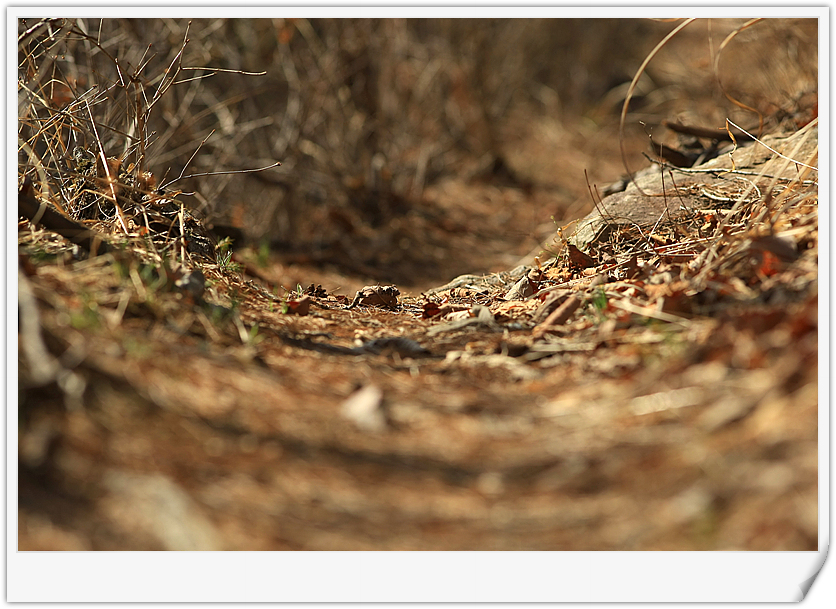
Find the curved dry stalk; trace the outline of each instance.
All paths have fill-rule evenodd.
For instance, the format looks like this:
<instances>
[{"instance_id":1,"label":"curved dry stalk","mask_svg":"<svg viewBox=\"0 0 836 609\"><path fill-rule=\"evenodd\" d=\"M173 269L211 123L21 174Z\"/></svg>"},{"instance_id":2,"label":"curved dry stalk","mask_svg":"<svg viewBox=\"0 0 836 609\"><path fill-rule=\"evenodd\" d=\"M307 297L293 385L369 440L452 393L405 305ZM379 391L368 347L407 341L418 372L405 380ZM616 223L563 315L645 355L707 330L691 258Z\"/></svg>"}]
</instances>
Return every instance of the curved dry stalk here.
<instances>
[{"instance_id":1,"label":"curved dry stalk","mask_svg":"<svg viewBox=\"0 0 836 609\"><path fill-rule=\"evenodd\" d=\"M180 67L181 71L190 70L204 70L209 71L212 73L203 76L206 77L211 76L217 73L228 73L239 74L249 76L263 76L267 74L267 71L253 72L235 69L228 69L212 67L207 67L192 66L188 67ZM174 84L179 84L193 79L186 79L188 80L175 82ZM194 78L200 78L199 76Z\"/></svg>"},{"instance_id":2,"label":"curved dry stalk","mask_svg":"<svg viewBox=\"0 0 836 609\"><path fill-rule=\"evenodd\" d=\"M277 161L265 167L251 169L216 171L193 174L179 177L166 184L166 188L178 180L198 177L220 175L255 173L278 167L282 165L282 162Z\"/></svg>"},{"instance_id":3,"label":"curved dry stalk","mask_svg":"<svg viewBox=\"0 0 836 609\"><path fill-rule=\"evenodd\" d=\"M30 160L35 171L38 175L40 183L41 191L48 199L50 190L46 169L42 161L29 144L19 137L18 140L19 149L25 152ZM67 212L59 205L56 205L63 213ZM54 199L52 202L55 203Z\"/></svg>"},{"instance_id":4,"label":"curved dry stalk","mask_svg":"<svg viewBox=\"0 0 836 609\"><path fill-rule=\"evenodd\" d=\"M646 195L636 183L634 179L634 173L630 169L627 162L624 146L624 140L623 133L625 121L630 100L641 76L649 63L661 49L670 40L683 29L696 20L695 18L689 18L675 28L658 43L641 64L631 83L626 95L621 114L619 129L619 142L623 164L625 169L629 176L630 181L634 183L641 194Z\"/></svg>"}]
</instances>

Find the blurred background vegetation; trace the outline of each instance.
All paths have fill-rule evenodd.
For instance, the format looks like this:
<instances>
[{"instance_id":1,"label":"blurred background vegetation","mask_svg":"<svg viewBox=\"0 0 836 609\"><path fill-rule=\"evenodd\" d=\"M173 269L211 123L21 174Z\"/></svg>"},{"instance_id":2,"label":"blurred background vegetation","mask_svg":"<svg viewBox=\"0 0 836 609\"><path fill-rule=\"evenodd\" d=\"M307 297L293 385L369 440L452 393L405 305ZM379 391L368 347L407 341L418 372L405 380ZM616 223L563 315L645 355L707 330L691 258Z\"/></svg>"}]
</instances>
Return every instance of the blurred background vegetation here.
<instances>
[{"instance_id":1,"label":"blurred background vegetation","mask_svg":"<svg viewBox=\"0 0 836 609\"><path fill-rule=\"evenodd\" d=\"M31 115L41 111L40 121L72 115L58 145L48 144L50 154L89 145L93 115L107 155L122 155L138 169L151 169L162 185L182 175L213 174L179 180L170 187L193 193L189 204L221 232L231 230L238 243L267 244L273 252L307 256L363 272L388 267L390 280L400 280L429 260L421 249L422 235L440 227L452 234L467 232L467 225L451 230L429 191L446 180L495 185L519 191L521 200L536 200L545 216L563 220L582 211L586 187L581 169L563 170L581 152L592 177L605 182L619 179L618 119L629 82L645 57L677 22L623 19L274 19L56 19L36 29L37 21L19 22L19 81L37 94L44 108L21 107L21 141L31 141ZM745 20L703 20L690 25L651 62L637 89L626 134L631 162L642 164L649 131L659 132L661 120L674 119L711 127L721 126L727 116L757 126L758 116L731 103L721 89L763 113L775 125L814 103L818 78L816 20L766 20L746 30L724 49L719 74L713 71L714 58L725 36ZM279 160L283 166L252 173L231 173L269 166ZM20 173L32 168L23 155Z\"/></svg>"}]
</instances>

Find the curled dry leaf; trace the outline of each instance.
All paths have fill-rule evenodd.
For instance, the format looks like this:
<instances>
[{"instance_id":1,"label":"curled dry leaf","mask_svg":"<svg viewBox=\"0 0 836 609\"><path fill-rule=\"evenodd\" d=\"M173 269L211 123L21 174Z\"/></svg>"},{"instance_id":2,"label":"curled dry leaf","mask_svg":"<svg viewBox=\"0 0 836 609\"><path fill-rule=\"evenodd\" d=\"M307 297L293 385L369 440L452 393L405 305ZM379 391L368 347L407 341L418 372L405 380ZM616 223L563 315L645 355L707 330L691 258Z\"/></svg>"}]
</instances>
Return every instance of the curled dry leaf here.
<instances>
[{"instance_id":1,"label":"curled dry leaf","mask_svg":"<svg viewBox=\"0 0 836 609\"><path fill-rule=\"evenodd\" d=\"M536 293L541 287L541 283L546 277L545 273L539 269L531 269L504 295L503 300L520 300Z\"/></svg>"},{"instance_id":2,"label":"curled dry leaf","mask_svg":"<svg viewBox=\"0 0 836 609\"><path fill-rule=\"evenodd\" d=\"M596 265L596 261L591 257L583 252L576 246L570 243L568 247L570 262L575 268L584 269L592 267Z\"/></svg>"},{"instance_id":3,"label":"curled dry leaf","mask_svg":"<svg viewBox=\"0 0 836 609\"><path fill-rule=\"evenodd\" d=\"M533 294L536 289L534 285L528 276L523 276L503 297L504 300L520 300Z\"/></svg>"},{"instance_id":4,"label":"curled dry leaf","mask_svg":"<svg viewBox=\"0 0 836 609\"><path fill-rule=\"evenodd\" d=\"M439 305L438 303L426 302L422 308L422 319L430 319L436 317L441 317L448 316L449 314L463 311L467 312L471 308L467 305L464 305L448 303Z\"/></svg>"},{"instance_id":5,"label":"curled dry leaf","mask_svg":"<svg viewBox=\"0 0 836 609\"><path fill-rule=\"evenodd\" d=\"M398 297L400 292L396 286L385 286L375 285L373 286L366 286L357 292L352 302L347 308L351 309L359 305L370 306L379 306L392 309L398 306Z\"/></svg>"}]
</instances>

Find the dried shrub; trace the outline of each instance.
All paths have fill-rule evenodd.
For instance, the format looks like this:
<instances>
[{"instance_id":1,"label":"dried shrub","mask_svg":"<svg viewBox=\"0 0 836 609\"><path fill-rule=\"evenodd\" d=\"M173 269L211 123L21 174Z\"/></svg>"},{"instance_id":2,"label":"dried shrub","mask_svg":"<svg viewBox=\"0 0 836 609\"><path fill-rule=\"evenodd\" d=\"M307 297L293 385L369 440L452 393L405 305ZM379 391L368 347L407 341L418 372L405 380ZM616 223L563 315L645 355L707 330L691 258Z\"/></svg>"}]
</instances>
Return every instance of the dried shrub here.
<instances>
[{"instance_id":1,"label":"dried shrub","mask_svg":"<svg viewBox=\"0 0 836 609\"><path fill-rule=\"evenodd\" d=\"M366 251L387 247L395 237L378 242L396 219L433 217L421 195L427 187L448 176L504 176L508 184L524 188L540 178L508 156L508 143L535 129L542 118L570 123L583 114L605 129L614 126L632 74L652 47L676 24L651 20L473 19L144 19L50 20L20 24L20 104L21 168L32 174L50 200L65 207L78 206L68 167L74 148L99 141L106 155L119 155L135 180L150 169L160 185L185 175L171 186L195 194L185 200L211 222L237 225L253 240L269 240L273 247L296 251L346 250L346 235ZM701 20L673 39L649 66L631 102L627 135L646 147L645 129L660 137L664 118L718 127L728 117L749 128L756 115L729 102L723 92L766 115L770 127L793 118L816 89L816 20L765 20L743 31L719 52L722 41L742 20ZM380 263L380 256L366 254L365 265ZM284 165L249 174L240 172L272 166L278 160ZM711 69L719 53L719 71Z\"/></svg>"}]
</instances>

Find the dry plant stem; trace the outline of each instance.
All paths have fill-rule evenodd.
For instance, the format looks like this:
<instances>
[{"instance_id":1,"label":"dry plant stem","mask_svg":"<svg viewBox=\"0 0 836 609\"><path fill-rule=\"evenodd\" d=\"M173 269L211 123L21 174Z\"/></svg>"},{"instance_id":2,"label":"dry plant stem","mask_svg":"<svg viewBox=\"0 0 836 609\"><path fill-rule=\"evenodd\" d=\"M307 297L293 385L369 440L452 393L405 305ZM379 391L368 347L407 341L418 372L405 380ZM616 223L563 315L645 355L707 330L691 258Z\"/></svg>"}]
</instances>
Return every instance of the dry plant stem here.
<instances>
[{"instance_id":1,"label":"dry plant stem","mask_svg":"<svg viewBox=\"0 0 836 609\"><path fill-rule=\"evenodd\" d=\"M111 192L102 194L113 203L122 228L126 235L129 233L123 214L122 210L118 202L116 194L116 178L111 175L108 161L101 142L93 115L89 103L86 105L91 122L91 125L99 151L100 158L106 175L107 184Z\"/></svg>"},{"instance_id":2,"label":"dry plant stem","mask_svg":"<svg viewBox=\"0 0 836 609\"><path fill-rule=\"evenodd\" d=\"M584 168L584 174L588 191L595 207L601 215L602 217L607 216L614 221L614 219L607 209L602 203L602 199L600 195L597 191L597 185L594 193L590 183L587 170Z\"/></svg>"},{"instance_id":3,"label":"dry plant stem","mask_svg":"<svg viewBox=\"0 0 836 609\"><path fill-rule=\"evenodd\" d=\"M808 130L787 157L760 142L765 147L785 160L773 178L767 190L769 201L757 218L755 222L760 222L778 205L780 201L786 199L787 203L775 214L770 219L770 227L774 227L777 221L790 206L793 199L789 195L795 190L797 185L807 185L805 178L813 171L819 171L811 164L818 155L818 147L812 152L806 163L795 161L793 157L798 153L803 145L809 138L812 131ZM792 162L804 168L787 186L778 197L772 197L778 178L788 167ZM818 124L818 118L811 124ZM817 180L812 183L817 186Z\"/></svg>"},{"instance_id":4,"label":"dry plant stem","mask_svg":"<svg viewBox=\"0 0 836 609\"><path fill-rule=\"evenodd\" d=\"M630 178L641 194L646 195L635 182L634 174L630 169L626 157L626 152L624 146L624 128L628 107L634 91L641 76L649 63L663 46L679 32L693 22L695 18L689 18L672 30L648 55L640 66L629 87L627 93L622 109L619 128L619 143L624 167Z\"/></svg>"},{"instance_id":5,"label":"dry plant stem","mask_svg":"<svg viewBox=\"0 0 836 609\"><path fill-rule=\"evenodd\" d=\"M54 62L56 58L55 54L47 53L45 57L44 62L38 69L30 80L25 84L24 88L30 92L36 88L38 84L52 68ZM53 20L44 20L22 35L18 39L18 49L25 45L31 37L37 35L41 30L41 26L48 27ZM23 95L19 95L18 99L19 109L18 116L24 116L24 110L28 102ZM50 39L59 39L65 31L71 29L69 22L65 22L62 26Z\"/></svg>"},{"instance_id":6,"label":"dry plant stem","mask_svg":"<svg viewBox=\"0 0 836 609\"><path fill-rule=\"evenodd\" d=\"M143 109L144 89L141 82L140 69L137 69L136 73L130 78L135 90L135 106L134 110L136 118L135 127L136 136L138 139L138 151L136 164L138 176L142 174L146 153L146 138L145 136L148 108Z\"/></svg>"},{"instance_id":7,"label":"dry plant stem","mask_svg":"<svg viewBox=\"0 0 836 609\"><path fill-rule=\"evenodd\" d=\"M202 75L194 78L206 78L212 76L216 73L231 73L240 74L248 76L263 76L267 74L267 71L252 72L241 70L225 69L221 68L189 66L190 67L182 67L181 70L203 70L210 71L210 74ZM174 82L174 84L179 84L193 80L194 79L186 79L188 80Z\"/></svg>"},{"instance_id":8,"label":"dry plant stem","mask_svg":"<svg viewBox=\"0 0 836 609\"><path fill-rule=\"evenodd\" d=\"M818 168L793 159L791 155L787 156L777 151L766 144L757 137L752 135L738 126L733 122L727 118L727 122L747 135L759 144L766 148L771 152L780 157L798 165L805 167L812 170L818 171ZM797 152L809 136L809 130L803 139L798 142L795 149ZM816 118L807 126L810 127L818 125L818 118Z\"/></svg>"},{"instance_id":9,"label":"dry plant stem","mask_svg":"<svg viewBox=\"0 0 836 609\"><path fill-rule=\"evenodd\" d=\"M20 149L25 152L32 163L38 176L40 183L41 193L45 196L49 197L50 189L47 177L46 170L41 160L28 143L24 142L18 139ZM61 205L55 205L60 209L62 213L66 214L66 209L65 211Z\"/></svg>"},{"instance_id":10,"label":"dry plant stem","mask_svg":"<svg viewBox=\"0 0 836 609\"><path fill-rule=\"evenodd\" d=\"M668 164L664 164L664 168L677 172L687 174L715 174L749 176L753 176L774 179L778 181L794 182L797 178L786 178L778 175L747 171L738 169L700 168L683 168ZM811 181L801 183L806 186L816 184Z\"/></svg>"},{"instance_id":11,"label":"dry plant stem","mask_svg":"<svg viewBox=\"0 0 836 609\"><path fill-rule=\"evenodd\" d=\"M213 129L201 142L195 150L189 159L185 164L181 172L180 176L169 182L161 186L164 190L172 184L180 180L184 177L183 175L191 162L192 161L209 138L214 134L215 130Z\"/></svg>"},{"instance_id":12,"label":"dry plant stem","mask_svg":"<svg viewBox=\"0 0 836 609\"><path fill-rule=\"evenodd\" d=\"M284 115L282 119L280 132L273 145L273 151L275 155L279 156L284 154L291 143L298 141L301 126L299 118L302 111L302 99L299 90L301 89L299 76L294 63L287 53L282 53L281 67L283 75L289 86L289 98ZM278 48L282 48L281 42Z\"/></svg>"},{"instance_id":13,"label":"dry plant stem","mask_svg":"<svg viewBox=\"0 0 836 609\"><path fill-rule=\"evenodd\" d=\"M170 64L161 77L160 84L157 89L151 102L145 112L149 113L155 104L158 103L165 93L172 85L181 68L182 55L189 41L188 34L191 24L191 20L187 24L183 42L178 52L172 60Z\"/></svg>"},{"instance_id":14,"label":"dry plant stem","mask_svg":"<svg viewBox=\"0 0 836 609\"><path fill-rule=\"evenodd\" d=\"M690 327L689 322L687 319L669 314L661 311L656 311L648 307L641 307L625 301L617 299L611 299L612 305L625 311L632 313L666 322L680 325L686 328Z\"/></svg>"},{"instance_id":15,"label":"dry plant stem","mask_svg":"<svg viewBox=\"0 0 836 609\"><path fill-rule=\"evenodd\" d=\"M187 258L186 257L186 240L185 235L186 235L184 223L184 205L182 202L178 213L179 227L181 236L179 240L181 253L181 260L185 262Z\"/></svg>"},{"instance_id":16,"label":"dry plant stem","mask_svg":"<svg viewBox=\"0 0 836 609\"><path fill-rule=\"evenodd\" d=\"M812 131L809 129L799 141L791 152L789 156L784 155L763 143L760 139L752 137L757 143L763 146L779 157L785 159L784 163L775 173L767 190L768 196L771 199L776 184L778 180L778 176L784 172L791 162L806 167L807 171L817 169L810 165L793 160L793 156L798 152L809 137ZM715 232L715 236L719 236L722 229L728 224L737 208L753 189L758 190L755 181L752 181L750 186L740 197L732 210L724 219L720 224ZM788 192L792 187L794 183L800 183L806 175L806 172L793 179L784 192ZM766 165L764 169L758 177L765 177ZM767 205L764 211L768 213L771 205Z\"/></svg>"},{"instance_id":17,"label":"dry plant stem","mask_svg":"<svg viewBox=\"0 0 836 609\"><path fill-rule=\"evenodd\" d=\"M18 47L25 45L34 37L40 34L42 30L48 27L53 22L59 20L56 18L50 18L46 19L42 19L18 36Z\"/></svg>"},{"instance_id":18,"label":"dry plant stem","mask_svg":"<svg viewBox=\"0 0 836 609\"><path fill-rule=\"evenodd\" d=\"M718 250L723 239L727 237L726 228L742 207L750 193L758 187L755 186L756 178L741 195L727 215L718 225L712 238L712 244L704 254L702 269L695 279L699 284L704 284L709 274L714 267L714 262L718 255ZM799 163L767 147L773 153L785 159L785 163L775 172L776 176L781 174L791 162ZM793 150L791 154L797 153L812 131L808 131ZM767 192L767 199L771 199L771 193L778 178L773 176L773 180ZM747 223L747 230L751 230L756 224L754 214ZM764 178L768 165L766 163L757 178ZM792 183L800 182L803 176L796 176ZM766 211L771 207L771 201L767 201ZM781 213L789 208L789 203L782 208ZM775 226L773 221L770 226Z\"/></svg>"},{"instance_id":19,"label":"dry plant stem","mask_svg":"<svg viewBox=\"0 0 836 609\"><path fill-rule=\"evenodd\" d=\"M712 245L712 253L715 247L723 237L724 229L727 226L740 210L750 193L757 188L755 184L755 180L753 180L748 187L738 198L733 206L718 225L714 234L714 245ZM766 164L757 177L756 180L764 177L767 168Z\"/></svg>"}]
</instances>

